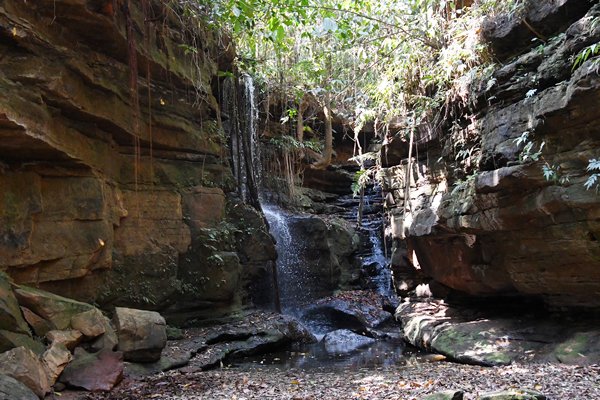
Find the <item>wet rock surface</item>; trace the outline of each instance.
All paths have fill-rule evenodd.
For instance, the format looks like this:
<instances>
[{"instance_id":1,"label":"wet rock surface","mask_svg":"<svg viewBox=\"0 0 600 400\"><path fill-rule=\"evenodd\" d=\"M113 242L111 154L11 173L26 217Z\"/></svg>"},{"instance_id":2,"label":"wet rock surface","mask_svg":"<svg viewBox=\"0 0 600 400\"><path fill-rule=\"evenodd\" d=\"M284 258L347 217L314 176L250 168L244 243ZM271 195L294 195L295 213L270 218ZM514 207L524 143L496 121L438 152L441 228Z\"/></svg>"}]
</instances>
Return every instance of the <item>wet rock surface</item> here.
<instances>
[{"instance_id":1,"label":"wet rock surface","mask_svg":"<svg viewBox=\"0 0 600 400\"><path fill-rule=\"evenodd\" d=\"M326 351L331 354L343 354L352 352L369 345L375 343L375 339L357 334L349 330L343 329L330 332L325 335L322 340Z\"/></svg>"},{"instance_id":2,"label":"wet rock surface","mask_svg":"<svg viewBox=\"0 0 600 400\"><path fill-rule=\"evenodd\" d=\"M341 328L350 329L359 332L366 332L373 328L377 328L386 322L392 320L392 314L383 310L385 298L379 294L369 291L346 291L317 301L314 305L307 307L303 314L302 320L311 325L316 331L325 332Z\"/></svg>"}]
</instances>

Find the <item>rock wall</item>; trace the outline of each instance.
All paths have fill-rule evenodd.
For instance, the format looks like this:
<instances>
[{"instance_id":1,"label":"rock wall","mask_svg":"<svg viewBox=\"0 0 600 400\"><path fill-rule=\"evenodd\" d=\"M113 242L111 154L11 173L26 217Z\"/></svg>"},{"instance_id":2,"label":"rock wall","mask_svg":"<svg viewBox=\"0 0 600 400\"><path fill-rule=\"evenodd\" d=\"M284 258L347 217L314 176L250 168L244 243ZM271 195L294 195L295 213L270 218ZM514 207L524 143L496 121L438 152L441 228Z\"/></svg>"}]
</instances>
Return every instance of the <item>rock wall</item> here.
<instances>
[{"instance_id":1,"label":"rock wall","mask_svg":"<svg viewBox=\"0 0 600 400\"><path fill-rule=\"evenodd\" d=\"M42 0L38 1L6 0L0 2L0 112L0 270L6 271L16 282L36 286L69 297L101 304L167 309L173 313L202 308L208 316L240 306L244 286L275 254L261 216L235 201L225 137L222 133L216 92L218 69L230 69L231 51L223 46L226 40L205 27L193 30L163 1L117 2L106 0ZM244 228L252 225L263 243L248 254L251 236ZM245 224L236 217L240 212L248 215Z\"/></svg>"},{"instance_id":2,"label":"rock wall","mask_svg":"<svg viewBox=\"0 0 600 400\"><path fill-rule=\"evenodd\" d=\"M417 157L406 180L407 143L397 139L383 149L387 158L386 178L387 204L395 247L394 262L399 270L419 267L423 274L459 292L479 296L511 295L540 297L553 307L600 307L600 197L595 190L587 190L583 185L589 175L586 171L588 160L600 157L600 77L597 60L589 60L573 71L574 57L584 48L600 40L600 5L578 0L552 2L532 2L519 19L504 17L486 21L482 32L500 62L490 74L464 86L461 105L456 100L448 110L443 132L419 132ZM404 187L407 179L410 183L410 202L404 202ZM548 180L543 177L544 165L557 173ZM517 140L525 131L528 139L521 143ZM529 141L532 147L529 152L524 148Z\"/></svg>"}]
</instances>

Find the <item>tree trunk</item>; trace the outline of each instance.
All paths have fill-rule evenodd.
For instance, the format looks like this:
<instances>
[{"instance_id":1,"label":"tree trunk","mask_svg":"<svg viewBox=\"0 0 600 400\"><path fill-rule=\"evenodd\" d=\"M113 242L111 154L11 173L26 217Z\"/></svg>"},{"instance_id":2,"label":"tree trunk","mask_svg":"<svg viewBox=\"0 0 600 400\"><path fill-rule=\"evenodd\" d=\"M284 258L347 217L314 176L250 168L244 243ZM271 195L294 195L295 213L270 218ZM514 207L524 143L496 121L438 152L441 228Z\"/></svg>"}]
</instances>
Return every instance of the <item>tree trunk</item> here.
<instances>
[{"instance_id":1,"label":"tree trunk","mask_svg":"<svg viewBox=\"0 0 600 400\"><path fill-rule=\"evenodd\" d=\"M333 146L333 139L332 118L329 95L327 95L325 101L323 108L325 119L325 145L323 154L322 159L312 165L313 168L319 169L323 169L330 165L332 160Z\"/></svg>"}]
</instances>

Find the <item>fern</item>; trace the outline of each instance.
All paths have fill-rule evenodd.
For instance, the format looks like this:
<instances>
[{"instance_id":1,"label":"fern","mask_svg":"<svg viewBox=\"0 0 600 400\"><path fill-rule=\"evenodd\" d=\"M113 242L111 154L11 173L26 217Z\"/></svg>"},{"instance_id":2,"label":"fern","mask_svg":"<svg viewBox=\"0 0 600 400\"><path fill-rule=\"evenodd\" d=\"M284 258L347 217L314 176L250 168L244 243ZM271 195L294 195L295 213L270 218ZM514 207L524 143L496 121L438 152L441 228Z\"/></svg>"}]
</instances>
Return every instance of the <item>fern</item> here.
<instances>
[{"instance_id":1,"label":"fern","mask_svg":"<svg viewBox=\"0 0 600 400\"><path fill-rule=\"evenodd\" d=\"M584 184L587 190L591 189L595 186L597 191L600 191L600 159L590 159L586 171L591 172L592 173Z\"/></svg>"},{"instance_id":2,"label":"fern","mask_svg":"<svg viewBox=\"0 0 600 400\"><path fill-rule=\"evenodd\" d=\"M579 67L584 63L590 58L600 54L600 42L596 43L586 47L578 53L573 64L572 71L576 70Z\"/></svg>"}]
</instances>

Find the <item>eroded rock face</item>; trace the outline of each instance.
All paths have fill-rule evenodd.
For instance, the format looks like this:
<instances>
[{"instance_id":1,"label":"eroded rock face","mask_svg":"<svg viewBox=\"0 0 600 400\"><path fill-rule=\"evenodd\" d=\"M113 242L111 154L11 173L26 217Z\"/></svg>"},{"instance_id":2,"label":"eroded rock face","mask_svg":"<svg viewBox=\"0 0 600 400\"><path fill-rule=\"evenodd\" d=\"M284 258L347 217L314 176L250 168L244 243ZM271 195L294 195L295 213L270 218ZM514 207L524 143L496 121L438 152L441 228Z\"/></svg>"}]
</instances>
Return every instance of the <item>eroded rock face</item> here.
<instances>
[{"instance_id":1,"label":"eroded rock face","mask_svg":"<svg viewBox=\"0 0 600 400\"><path fill-rule=\"evenodd\" d=\"M181 44L182 22L165 11L163 1L133 2L130 7L78 0L38 1L31 3L7 0L0 11L0 52L9 55L0 60L0 159L0 270L5 271L20 284L27 284L75 299L105 305L123 305L167 309L173 313L201 304L207 315L223 314L239 307L242 294L221 299L186 289L197 282L186 282L179 270L189 257L197 265L208 265L202 241L194 240L193 233L200 229L215 229L224 221L233 181L217 115L219 108L211 87L219 70L229 70L233 54L220 48L213 31L207 27L191 33L201 45L196 60L185 54ZM232 269L214 277L213 283L226 279L232 292L239 293L248 282L245 270L230 262ZM264 255L254 256L241 262L251 270L264 267ZM223 246L216 251L239 251ZM128 37L126 27L133 27Z\"/></svg>"},{"instance_id":2,"label":"eroded rock face","mask_svg":"<svg viewBox=\"0 0 600 400\"><path fill-rule=\"evenodd\" d=\"M405 166L392 166L386 170L386 190L395 199L387 205L392 209L391 226L395 240L405 244L404 255L409 264L420 266L422 273L455 290L474 295L516 294L542 297L548 304L563 307L599 307L600 273L600 199L594 190L586 190L583 184L586 180L588 160L600 157L600 116L597 106L600 102L600 77L590 61L572 72L572 56L585 47L600 40L600 27L591 22L600 15L600 5L584 1L533 2L531 11L540 17L530 22L551 28L550 37L543 49L535 48L511 59L482 82L474 82L469 95L474 105L473 115L462 115L471 121L462 125L465 142L460 149L473 151L479 155L468 161L477 165L476 172L465 176L456 175L456 171L431 161L443 157L447 166L455 162L451 133L445 130L433 141L422 140L432 145L428 159L418 160L409 181L411 185L411 212L404 213L403 187L406 180ZM516 141L526 131L536 153L543 143L542 158L535 162L522 162L523 145ZM545 180L543 166L557 169L556 179ZM552 19L565 13L568 8L570 17L552 25ZM492 46L500 38L492 35ZM396 263L400 263L403 257L395 256ZM415 171L427 170L425 176Z\"/></svg>"}]
</instances>

